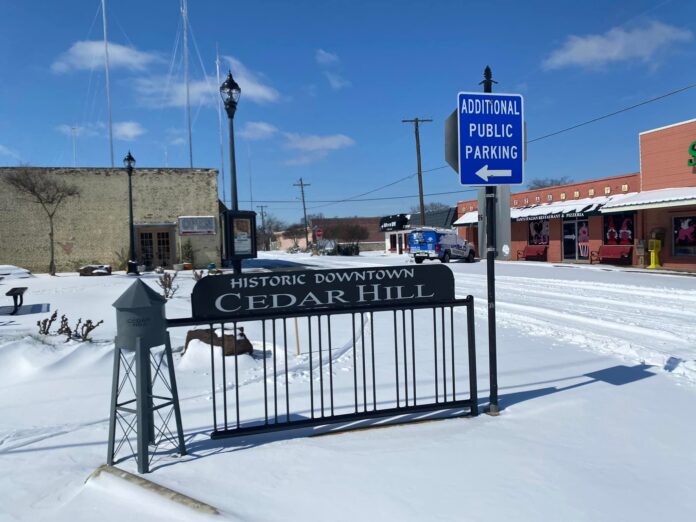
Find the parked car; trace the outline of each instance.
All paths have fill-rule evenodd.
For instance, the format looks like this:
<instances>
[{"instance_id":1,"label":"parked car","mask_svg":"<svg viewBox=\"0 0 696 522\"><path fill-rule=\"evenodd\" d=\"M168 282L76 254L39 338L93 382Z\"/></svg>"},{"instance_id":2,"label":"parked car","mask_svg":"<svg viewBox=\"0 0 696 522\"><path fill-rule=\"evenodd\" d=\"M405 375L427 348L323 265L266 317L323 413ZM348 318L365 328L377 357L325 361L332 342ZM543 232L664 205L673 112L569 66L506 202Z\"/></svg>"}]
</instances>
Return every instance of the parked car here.
<instances>
[{"instance_id":1,"label":"parked car","mask_svg":"<svg viewBox=\"0 0 696 522\"><path fill-rule=\"evenodd\" d=\"M409 236L409 241L410 255L412 255L416 263L422 263L424 259L439 260L444 263L448 262L452 259L463 259L467 262L473 262L475 255L475 249L469 242L459 237L456 231L447 229L429 228L420 228L412 231Z\"/></svg>"}]
</instances>

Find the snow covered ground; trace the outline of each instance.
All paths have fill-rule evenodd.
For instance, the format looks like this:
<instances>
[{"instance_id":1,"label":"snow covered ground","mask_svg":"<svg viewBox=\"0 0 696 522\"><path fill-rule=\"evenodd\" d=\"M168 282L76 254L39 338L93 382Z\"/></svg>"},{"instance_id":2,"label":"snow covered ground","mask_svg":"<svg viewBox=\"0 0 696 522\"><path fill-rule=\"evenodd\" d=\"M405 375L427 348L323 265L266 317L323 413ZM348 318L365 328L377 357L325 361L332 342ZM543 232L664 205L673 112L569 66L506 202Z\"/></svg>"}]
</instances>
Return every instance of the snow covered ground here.
<instances>
[{"instance_id":1,"label":"snow covered ground","mask_svg":"<svg viewBox=\"0 0 696 522\"><path fill-rule=\"evenodd\" d=\"M217 507L226 520L695 520L696 505L690 496L696 484L696 407L696 277L611 268L527 263L497 263L497 280L500 416L450 420L308 438L292 431L225 441L208 439L212 424L208 355L195 349L175 358L188 456L156 462L149 479ZM0 317L0 520L140 520L145 519L192 520L209 518L109 476L84 481L105 459L115 316L111 304L133 281L124 275L86 278L61 273L56 279L43 275L21 280L27 305L47 304L74 319L105 320L93 333L94 343L78 343L37 336L36 322L50 313ZM475 296L479 394L483 405L488 394L485 262L472 264L452 263L457 295ZM270 254L263 257L333 268L404 264L408 258L373 254L352 258ZM264 396L259 357L240 360L239 387L251 406ZM190 273L180 274L178 295L166 305L169 317L189 316ZM338 389L351 394L352 358L339 350L332 363ZM297 357L291 347L289 387L309 388L307 353ZM185 330L172 331L175 349L182 348ZM383 333L376 321L373 327L378 341ZM0 290L21 282L4 280ZM119 466L135 470L132 459ZM156 289L154 275L144 279Z\"/></svg>"}]
</instances>

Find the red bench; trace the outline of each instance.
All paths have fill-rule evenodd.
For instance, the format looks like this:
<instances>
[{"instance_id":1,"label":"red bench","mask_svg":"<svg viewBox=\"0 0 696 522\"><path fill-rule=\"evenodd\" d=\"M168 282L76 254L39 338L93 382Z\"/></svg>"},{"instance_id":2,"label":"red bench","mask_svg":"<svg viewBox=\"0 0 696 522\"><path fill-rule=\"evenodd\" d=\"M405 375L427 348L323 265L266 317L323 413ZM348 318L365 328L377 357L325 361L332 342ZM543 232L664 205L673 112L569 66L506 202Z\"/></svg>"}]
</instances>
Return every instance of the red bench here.
<instances>
[{"instance_id":1,"label":"red bench","mask_svg":"<svg viewBox=\"0 0 696 522\"><path fill-rule=\"evenodd\" d=\"M521 258L526 260L539 261L547 261L547 245L526 245L523 250L517 252L517 261Z\"/></svg>"},{"instance_id":2,"label":"red bench","mask_svg":"<svg viewBox=\"0 0 696 522\"><path fill-rule=\"evenodd\" d=\"M628 245L601 245L598 251L591 252L590 257L590 263L597 262L604 263L631 264L632 260L632 246Z\"/></svg>"}]
</instances>

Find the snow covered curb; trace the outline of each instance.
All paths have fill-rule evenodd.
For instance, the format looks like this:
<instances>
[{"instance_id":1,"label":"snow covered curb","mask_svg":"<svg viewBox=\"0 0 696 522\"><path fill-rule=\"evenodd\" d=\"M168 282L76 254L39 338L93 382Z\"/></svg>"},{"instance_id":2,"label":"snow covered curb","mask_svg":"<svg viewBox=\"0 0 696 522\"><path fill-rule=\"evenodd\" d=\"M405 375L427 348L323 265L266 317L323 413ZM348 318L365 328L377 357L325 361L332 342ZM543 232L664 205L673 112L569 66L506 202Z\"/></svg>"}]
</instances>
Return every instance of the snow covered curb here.
<instances>
[{"instance_id":1,"label":"snow covered curb","mask_svg":"<svg viewBox=\"0 0 696 522\"><path fill-rule=\"evenodd\" d=\"M186 495L182 494L121 469L104 464L95 470L85 481L86 484L97 479L100 486L108 490L134 489L137 488L142 491L128 491L127 495L141 494L145 491L149 501L154 503L152 498L155 494L162 499L168 500L204 514L213 515L220 515L219 510L211 505L201 502ZM103 477L104 472L110 477ZM116 482L114 478L121 479Z\"/></svg>"}]
</instances>

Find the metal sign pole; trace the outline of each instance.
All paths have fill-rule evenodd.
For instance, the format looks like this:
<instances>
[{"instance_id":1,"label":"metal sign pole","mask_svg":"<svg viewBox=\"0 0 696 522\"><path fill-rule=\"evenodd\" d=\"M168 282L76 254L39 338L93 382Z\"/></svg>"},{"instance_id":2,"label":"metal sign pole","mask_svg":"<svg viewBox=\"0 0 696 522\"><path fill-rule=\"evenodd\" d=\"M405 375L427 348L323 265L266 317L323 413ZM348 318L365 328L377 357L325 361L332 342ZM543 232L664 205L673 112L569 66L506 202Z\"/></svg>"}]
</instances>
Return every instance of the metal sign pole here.
<instances>
[{"instance_id":1,"label":"metal sign pole","mask_svg":"<svg viewBox=\"0 0 696 522\"><path fill-rule=\"evenodd\" d=\"M496 206L497 186L486 186L485 198L486 202L486 236L487 270L488 321L489 355L490 395L487 413L496 415L499 411L498 400L496 318L495 309L495 269L496 245ZM483 84L485 93L492 93L493 80L490 67L485 67Z\"/></svg>"},{"instance_id":2,"label":"metal sign pole","mask_svg":"<svg viewBox=\"0 0 696 522\"><path fill-rule=\"evenodd\" d=\"M524 129L524 98L519 94L493 94L493 81L490 67L485 67L482 93L459 92L457 98L457 110L446 119L445 126L445 159L460 175L460 184L465 186L486 187L478 192L479 217L485 213L485 223L480 221L479 232L479 251L486 251L487 272L490 399L487 412L494 415L498 413L497 352L495 298L495 259L508 259L510 255L511 235L509 197L510 186L524 184L524 160L525 152Z\"/></svg>"},{"instance_id":3,"label":"metal sign pole","mask_svg":"<svg viewBox=\"0 0 696 522\"><path fill-rule=\"evenodd\" d=\"M495 303L495 272L496 240L495 236L496 232L496 193L497 191L495 186L488 186L486 189L486 208L487 268L488 312L489 361L490 387L490 402L487 413L494 414L498 414L497 354L496 324Z\"/></svg>"}]
</instances>

